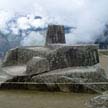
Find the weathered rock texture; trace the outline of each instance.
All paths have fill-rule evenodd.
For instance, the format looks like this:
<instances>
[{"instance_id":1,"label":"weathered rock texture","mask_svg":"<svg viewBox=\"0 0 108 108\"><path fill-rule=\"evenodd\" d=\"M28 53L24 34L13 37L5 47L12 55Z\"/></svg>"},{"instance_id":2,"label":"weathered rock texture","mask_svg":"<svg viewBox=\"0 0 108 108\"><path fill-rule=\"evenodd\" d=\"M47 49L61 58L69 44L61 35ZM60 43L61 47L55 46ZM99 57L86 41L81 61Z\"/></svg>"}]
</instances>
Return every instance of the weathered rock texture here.
<instances>
[{"instance_id":1,"label":"weathered rock texture","mask_svg":"<svg viewBox=\"0 0 108 108\"><path fill-rule=\"evenodd\" d=\"M99 96L95 97L88 102L87 104L89 108L108 108L108 94L106 94Z\"/></svg>"},{"instance_id":2,"label":"weathered rock texture","mask_svg":"<svg viewBox=\"0 0 108 108\"><path fill-rule=\"evenodd\" d=\"M50 44L59 43L66 43L65 39L64 26L54 25L49 25L47 33L46 41L46 45Z\"/></svg>"},{"instance_id":3,"label":"weathered rock texture","mask_svg":"<svg viewBox=\"0 0 108 108\"><path fill-rule=\"evenodd\" d=\"M43 73L36 75L37 74L29 75L23 75L21 76L17 75L10 79L6 81L9 83L4 83L0 86L3 88L22 88L30 89L41 90L54 91L71 92L97 92L99 93L107 90L108 89L108 85L106 84L98 84L101 82L108 82L108 78L107 80L104 70L101 69L99 65L94 65L96 66L81 67L77 67L71 68L73 67L62 69L60 69L44 73Z\"/></svg>"},{"instance_id":4,"label":"weathered rock texture","mask_svg":"<svg viewBox=\"0 0 108 108\"><path fill-rule=\"evenodd\" d=\"M12 49L8 52L7 53L4 60L3 59L3 64L1 65L5 66L18 65L25 64L34 57L37 56L41 57L45 57L47 54L48 53L50 52L48 51L52 51L48 48L44 47L24 47L20 48Z\"/></svg>"},{"instance_id":5,"label":"weathered rock texture","mask_svg":"<svg viewBox=\"0 0 108 108\"><path fill-rule=\"evenodd\" d=\"M77 46L73 46L63 45L57 44L59 45L50 45L47 47L33 47L17 48L9 51L3 63L3 66L8 66L21 64L25 64L34 57L37 57L35 56L46 58L49 62L50 69L53 70L61 68L71 67L78 66L91 66L96 64L99 63L99 59L98 54L97 47L93 45L89 45L85 46L86 45Z\"/></svg>"},{"instance_id":6,"label":"weathered rock texture","mask_svg":"<svg viewBox=\"0 0 108 108\"><path fill-rule=\"evenodd\" d=\"M53 48L55 46L56 49L55 49L47 55L47 59L49 62L51 70L53 70L63 68L69 67L82 66L92 66L98 63L99 63L98 53L97 51L97 47L95 46L89 45L91 46L87 45L89 46L76 46L60 45L52 45Z\"/></svg>"},{"instance_id":7,"label":"weathered rock texture","mask_svg":"<svg viewBox=\"0 0 108 108\"><path fill-rule=\"evenodd\" d=\"M66 91L64 92L71 91L75 91L75 87L77 92L86 91L90 89L91 91L95 91L95 92L99 91L100 92L104 91L108 89L108 86L106 85L99 85L94 83L100 82L104 82L108 81L105 76L105 74L103 70L97 65L93 66L85 67L69 68L66 68L61 70L61 69L54 71L53 71L39 75L35 76L32 77L32 82L36 82L38 84L42 84L46 85L46 87L50 90L56 90L57 88L61 91ZM89 83L91 84L88 84Z\"/></svg>"},{"instance_id":8,"label":"weathered rock texture","mask_svg":"<svg viewBox=\"0 0 108 108\"><path fill-rule=\"evenodd\" d=\"M27 68L26 73L30 75L36 74L40 74L44 72L48 72L49 70L49 64L47 60L47 59L40 57L33 57L27 64Z\"/></svg>"},{"instance_id":9,"label":"weathered rock texture","mask_svg":"<svg viewBox=\"0 0 108 108\"><path fill-rule=\"evenodd\" d=\"M42 90L47 90L70 91L74 91L74 90L78 92L90 90L97 92L99 91L100 92L106 90L108 87L108 85L95 84L94 83L99 82L108 82L105 73L101 68L99 65L99 58L98 53L97 46L93 45L74 45L74 46L63 44L64 42L65 44L64 27L62 26L58 26L53 25L55 26L49 26L47 37L46 41L47 45L43 47L25 47L13 49L8 52L3 62L3 69L6 73L12 77L11 79L7 79L6 83L2 83L1 87L6 87L11 88L13 87L18 88L22 87L30 89L32 88ZM54 44L56 43L62 43L60 44ZM93 83L93 84L87 84L89 83Z\"/></svg>"}]
</instances>

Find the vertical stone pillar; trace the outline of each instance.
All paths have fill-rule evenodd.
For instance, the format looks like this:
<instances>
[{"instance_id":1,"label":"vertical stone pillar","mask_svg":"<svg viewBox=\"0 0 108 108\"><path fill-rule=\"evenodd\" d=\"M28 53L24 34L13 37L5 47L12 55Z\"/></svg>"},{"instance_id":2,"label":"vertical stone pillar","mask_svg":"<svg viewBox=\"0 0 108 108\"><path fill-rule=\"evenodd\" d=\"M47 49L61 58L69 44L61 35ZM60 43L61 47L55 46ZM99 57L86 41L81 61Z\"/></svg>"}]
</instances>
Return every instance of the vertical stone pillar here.
<instances>
[{"instance_id":1,"label":"vertical stone pillar","mask_svg":"<svg viewBox=\"0 0 108 108\"><path fill-rule=\"evenodd\" d=\"M46 39L46 45L51 44L61 43L62 44L66 43L64 30L64 26L58 25L49 25L48 28Z\"/></svg>"},{"instance_id":2,"label":"vertical stone pillar","mask_svg":"<svg viewBox=\"0 0 108 108\"><path fill-rule=\"evenodd\" d=\"M97 63L99 63L99 59L98 50L95 50Z\"/></svg>"}]
</instances>

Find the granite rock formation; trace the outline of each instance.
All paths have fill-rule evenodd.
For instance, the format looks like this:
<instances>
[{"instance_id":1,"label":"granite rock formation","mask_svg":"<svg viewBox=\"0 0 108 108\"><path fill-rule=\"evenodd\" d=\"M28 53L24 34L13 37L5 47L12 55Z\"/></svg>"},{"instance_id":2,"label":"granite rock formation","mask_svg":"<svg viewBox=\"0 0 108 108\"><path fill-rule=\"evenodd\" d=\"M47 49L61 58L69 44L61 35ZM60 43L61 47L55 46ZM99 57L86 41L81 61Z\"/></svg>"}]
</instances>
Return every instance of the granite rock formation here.
<instances>
[{"instance_id":1,"label":"granite rock formation","mask_svg":"<svg viewBox=\"0 0 108 108\"><path fill-rule=\"evenodd\" d=\"M59 43L63 43L61 44L66 43L64 30L64 26L56 25L49 25L49 27L47 28L49 28L47 32L46 43L46 45L50 44L54 44L57 43L55 44Z\"/></svg>"},{"instance_id":2,"label":"granite rock formation","mask_svg":"<svg viewBox=\"0 0 108 108\"><path fill-rule=\"evenodd\" d=\"M108 94L104 94L99 96L98 96L91 99L87 104L89 108L108 108Z\"/></svg>"},{"instance_id":3,"label":"granite rock formation","mask_svg":"<svg viewBox=\"0 0 108 108\"><path fill-rule=\"evenodd\" d=\"M105 91L108 87L105 83L104 85L99 84L95 84L95 83L104 82L108 82L108 80L104 71L99 64L99 58L98 53L97 46L93 45L73 45L75 46L65 44L65 38L64 33L63 26L51 25L48 30L46 41L46 45L42 47L36 47L38 46L30 47L23 47L10 50L7 54L2 64L4 72L11 76L10 78L5 80L5 82L1 84L2 89L6 87L11 88L17 88L36 89L41 90L62 91L66 92L70 91L74 91L78 92L85 91L85 92L89 91L93 91L98 92ZM90 83L92 84L87 84Z\"/></svg>"},{"instance_id":4,"label":"granite rock formation","mask_svg":"<svg viewBox=\"0 0 108 108\"><path fill-rule=\"evenodd\" d=\"M47 59L40 57L33 57L27 64L27 68L26 73L30 75L36 74L40 74L44 72L48 72L49 70L49 64Z\"/></svg>"}]
</instances>

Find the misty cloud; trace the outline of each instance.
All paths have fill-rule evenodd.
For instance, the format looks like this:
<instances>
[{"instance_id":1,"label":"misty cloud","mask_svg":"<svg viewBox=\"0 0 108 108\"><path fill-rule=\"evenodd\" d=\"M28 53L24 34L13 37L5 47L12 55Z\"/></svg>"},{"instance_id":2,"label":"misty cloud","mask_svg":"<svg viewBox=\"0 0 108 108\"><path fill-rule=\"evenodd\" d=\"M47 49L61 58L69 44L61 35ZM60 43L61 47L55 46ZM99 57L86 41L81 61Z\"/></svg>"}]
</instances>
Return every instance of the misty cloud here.
<instances>
[{"instance_id":1,"label":"misty cloud","mask_svg":"<svg viewBox=\"0 0 108 108\"><path fill-rule=\"evenodd\" d=\"M13 32L14 30L17 34L19 28L20 29L26 29L30 27L31 26L39 27L43 27L46 24L54 23L55 24L62 24L76 27L77 29L73 32L67 35L66 36L67 42L68 44L72 44L81 42L90 43L94 43L94 42L97 38L97 37L101 35L104 29L106 23L107 25L108 21L108 12L107 14L108 8L108 0L58 0L60 1L54 0L17 0L4 0L0 2L0 9L5 11L5 13L4 14L1 10L0 13L0 28L5 28L1 30L4 30L6 33L5 29L6 27L5 22L6 22L11 18L15 16L22 15L24 15L19 18L18 19L16 25L15 24L12 28ZM34 16L41 16L42 18L42 20L38 19L39 20L34 20ZM28 40L27 38L26 36L26 40ZM31 40L30 43L32 43ZM28 18L29 16L29 20Z\"/></svg>"}]
</instances>

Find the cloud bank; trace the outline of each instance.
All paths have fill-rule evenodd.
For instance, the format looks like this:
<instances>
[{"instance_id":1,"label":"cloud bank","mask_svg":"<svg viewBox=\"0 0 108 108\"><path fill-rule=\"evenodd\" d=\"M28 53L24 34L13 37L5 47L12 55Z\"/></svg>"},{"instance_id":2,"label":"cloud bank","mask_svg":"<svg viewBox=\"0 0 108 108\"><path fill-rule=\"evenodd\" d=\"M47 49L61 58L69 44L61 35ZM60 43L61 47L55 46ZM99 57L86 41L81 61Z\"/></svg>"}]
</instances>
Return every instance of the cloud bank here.
<instances>
[{"instance_id":1,"label":"cloud bank","mask_svg":"<svg viewBox=\"0 0 108 108\"><path fill-rule=\"evenodd\" d=\"M5 28L6 28L7 25L6 24L8 21L14 17L20 16L22 17L17 18L17 20L16 25L11 25L12 30L17 33L18 33L19 29L23 30L26 29L31 28L29 27L34 26L35 28L39 27L43 27L47 24L53 23L56 24L62 24L76 27L77 29L73 32L67 35L66 34L67 44L73 44L81 42L88 43L94 43L97 38L97 37L101 36L105 27L105 23L106 25L108 22L108 0L58 0L60 1L54 0L41 0L43 1L37 0L13 0L4 0L0 3L1 10L0 13L0 28L1 30L6 32ZM32 35L26 37L26 41L25 39L22 43L27 45L27 40L34 39ZM35 16L40 16L43 18L41 19L34 19ZM29 46L32 42L32 40L28 42ZM39 34L36 36L40 36Z\"/></svg>"}]
</instances>

